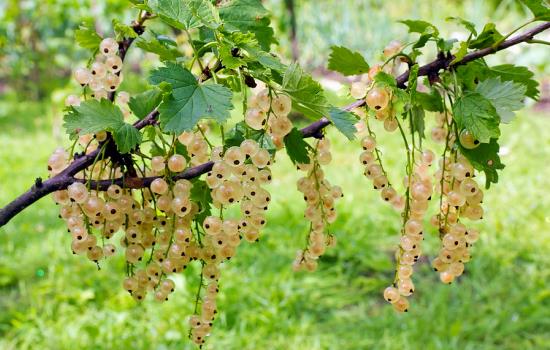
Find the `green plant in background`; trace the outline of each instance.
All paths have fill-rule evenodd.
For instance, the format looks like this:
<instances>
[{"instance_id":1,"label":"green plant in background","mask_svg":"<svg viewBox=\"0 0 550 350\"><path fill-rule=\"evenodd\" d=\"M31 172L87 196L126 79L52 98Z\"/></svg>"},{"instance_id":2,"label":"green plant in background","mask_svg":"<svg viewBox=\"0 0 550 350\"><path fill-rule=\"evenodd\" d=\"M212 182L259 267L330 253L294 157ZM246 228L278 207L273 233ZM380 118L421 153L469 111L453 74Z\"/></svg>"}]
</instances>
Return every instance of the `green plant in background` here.
<instances>
[{"instance_id":1,"label":"green plant in background","mask_svg":"<svg viewBox=\"0 0 550 350\"><path fill-rule=\"evenodd\" d=\"M449 283L462 274L473 242L477 241L477 231L462 225L463 219L478 220L483 216L481 187L472 179L476 171L483 172L487 188L498 181L500 122L509 122L526 97L537 98L537 84L527 68L511 65L492 66L483 61L483 57L523 42L535 43L534 36L548 29L550 12L542 2L527 2L538 25L518 35L502 35L489 23L478 33L472 23L456 18L471 33L465 41L448 40L430 22L414 20L403 21L418 38L407 44L393 42L384 49L385 62L371 67L361 55L341 46L333 47L328 67L345 75L363 75L351 88L351 94L357 101L342 109L330 105L320 86L296 64L286 65L268 51L274 40L267 12L258 1L233 1L217 7L206 1L174 2L167 0L135 4L140 14L130 27L117 23L114 27L116 39L103 38L90 27L80 27L76 40L95 55L88 67L75 70L75 78L83 87L82 96L69 95L64 125L73 141L68 150L57 150L48 161L50 180L37 179L33 188L0 211L2 224L44 195L52 192L72 236L72 252L86 256L103 269L103 260L124 248L127 279L122 284L136 300L143 300L150 291L158 301L165 301L177 286L173 276L186 268L199 269L189 334L195 343L203 344L218 310L219 278L225 260L234 257L242 239L255 242L267 220L264 213L272 199L265 187L272 181L270 168L277 150L284 148L290 161L306 174L297 183L307 205L305 215L310 224L305 236L306 246L296 254L294 269L316 270L319 258L337 242L330 225L336 222L335 200L341 197L342 189L329 183L322 168L331 162L332 154L324 129L332 124L349 139L363 133L361 161L376 190L402 214L403 222L394 285L387 288L383 296L399 311L408 311L408 298L415 288L411 278L413 264L420 258L424 219L429 207L429 200L439 192L436 214L431 220L442 240L442 250L433 264L443 282ZM123 61L132 44L158 57L163 64L150 72L148 89L132 95L118 89L123 79ZM382 121L385 132L399 131L405 147L405 182L386 171L374 120ZM444 143L439 171L429 171L436 156L425 145L426 112L437 112L437 123L430 133L434 140ZM174 35L146 32L145 23L159 19L172 28ZM288 117L291 109L317 121L298 130ZM419 65L418 59L433 45L438 57L428 65ZM119 244L108 242L119 230L124 231ZM418 87L420 77L427 77L424 88ZM236 105L239 111L232 120L230 112ZM310 143L303 140L310 137L317 139Z\"/></svg>"}]
</instances>

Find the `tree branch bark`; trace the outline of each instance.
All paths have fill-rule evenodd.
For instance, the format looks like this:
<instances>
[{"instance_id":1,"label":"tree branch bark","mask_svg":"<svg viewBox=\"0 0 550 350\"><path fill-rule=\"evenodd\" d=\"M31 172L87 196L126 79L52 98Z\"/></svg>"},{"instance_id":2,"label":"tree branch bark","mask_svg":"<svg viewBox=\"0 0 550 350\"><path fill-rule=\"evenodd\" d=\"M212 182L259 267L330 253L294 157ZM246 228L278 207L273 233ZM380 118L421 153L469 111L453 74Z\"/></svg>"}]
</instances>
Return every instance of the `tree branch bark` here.
<instances>
[{"instance_id":1,"label":"tree branch bark","mask_svg":"<svg viewBox=\"0 0 550 350\"><path fill-rule=\"evenodd\" d=\"M89 183L85 180L77 179L73 175L92 165L99 153L99 149L95 151L76 159L64 170L59 174L43 182L37 180L31 188L0 210L0 227L4 225L20 212L41 198L55 191L66 189L71 183L78 182ZM550 28L550 22L545 22L521 34L507 40L497 46L474 51L466 55L459 61L451 65L455 57L442 55L435 60L419 68L419 76L438 75L441 70L448 70L524 42L532 40L534 36ZM145 178L120 178L112 180L89 181L91 189L105 190L113 183L129 188L139 188L148 187L156 177L147 177ZM173 179L191 179L206 173L211 170L214 163L210 160L209 162L190 168L181 173L175 175ZM313 137L318 137L323 129L331 123L328 118L324 117L300 130L304 138ZM143 119L133 124L136 128L141 129L148 125L156 125L159 111L155 110ZM409 77L409 72L405 72L396 79L398 87L405 88ZM365 104L365 100L359 100L341 109L350 111Z\"/></svg>"}]
</instances>

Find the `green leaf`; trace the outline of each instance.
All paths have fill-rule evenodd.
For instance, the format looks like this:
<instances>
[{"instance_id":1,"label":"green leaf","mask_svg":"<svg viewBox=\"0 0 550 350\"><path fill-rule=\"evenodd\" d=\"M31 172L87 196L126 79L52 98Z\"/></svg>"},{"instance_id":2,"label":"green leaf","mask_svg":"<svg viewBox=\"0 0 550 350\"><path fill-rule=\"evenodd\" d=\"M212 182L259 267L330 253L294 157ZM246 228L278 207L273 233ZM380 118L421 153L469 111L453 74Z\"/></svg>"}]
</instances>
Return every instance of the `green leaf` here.
<instances>
[{"instance_id":1,"label":"green leaf","mask_svg":"<svg viewBox=\"0 0 550 350\"><path fill-rule=\"evenodd\" d=\"M302 133L296 128L293 128L290 133L286 135L284 139L285 147L287 153L290 159L294 164L298 163L305 164L309 164L310 162L308 151L308 144L304 141Z\"/></svg>"},{"instance_id":2,"label":"green leaf","mask_svg":"<svg viewBox=\"0 0 550 350\"><path fill-rule=\"evenodd\" d=\"M284 74L282 86L284 91L293 99L293 107L307 116L315 119L319 119L329 113L329 105L324 95L324 91L319 83L315 81L312 77L304 72L296 62L288 67Z\"/></svg>"},{"instance_id":3,"label":"green leaf","mask_svg":"<svg viewBox=\"0 0 550 350\"><path fill-rule=\"evenodd\" d=\"M421 138L425 138L425 113L423 109L421 107L417 106L413 106L410 112L411 114L412 121L411 128L412 133L418 133L419 137Z\"/></svg>"},{"instance_id":4,"label":"green leaf","mask_svg":"<svg viewBox=\"0 0 550 350\"><path fill-rule=\"evenodd\" d=\"M453 38L454 39L448 39L446 40L442 38L439 38L437 41L437 46L440 51L446 52L450 52L453 48L455 43L459 41L458 40Z\"/></svg>"},{"instance_id":5,"label":"green leaf","mask_svg":"<svg viewBox=\"0 0 550 350\"><path fill-rule=\"evenodd\" d=\"M123 123L118 129L114 130L113 135L115 142L120 153L127 153L141 143L142 139L142 136L138 129L131 125L127 123Z\"/></svg>"},{"instance_id":6,"label":"green leaf","mask_svg":"<svg viewBox=\"0 0 550 350\"><path fill-rule=\"evenodd\" d=\"M412 103L415 103L416 99L418 80L419 65L418 64L414 64L409 70L409 75L408 80L407 91L410 95L410 99Z\"/></svg>"},{"instance_id":7,"label":"green leaf","mask_svg":"<svg viewBox=\"0 0 550 350\"><path fill-rule=\"evenodd\" d=\"M477 36L477 32L475 28L475 24L469 21L463 19L459 17L450 17L446 18L446 21L453 22L455 22L461 25L466 28L469 32L475 36Z\"/></svg>"},{"instance_id":8,"label":"green leaf","mask_svg":"<svg viewBox=\"0 0 550 350\"><path fill-rule=\"evenodd\" d=\"M177 58L182 56L180 52L175 48L171 47L155 38L147 40L141 37L135 41L136 46L148 52L158 55L161 61L173 61Z\"/></svg>"},{"instance_id":9,"label":"green leaf","mask_svg":"<svg viewBox=\"0 0 550 350\"><path fill-rule=\"evenodd\" d=\"M213 201L210 189L205 181L196 178L191 180L193 185L190 192L190 200L198 204L199 208L199 212L194 216L194 220L198 222L198 224L202 226L203 221L204 222L205 218L211 215L211 204Z\"/></svg>"},{"instance_id":10,"label":"green leaf","mask_svg":"<svg viewBox=\"0 0 550 350\"><path fill-rule=\"evenodd\" d=\"M527 67L519 66L515 66L511 64L500 65L491 67L489 72L488 77L499 77L505 81L513 81L520 84L524 85L526 87L526 91L525 95L534 99L538 99L539 93L538 87L539 83L533 79L534 73L530 71Z\"/></svg>"},{"instance_id":11,"label":"green leaf","mask_svg":"<svg viewBox=\"0 0 550 350\"><path fill-rule=\"evenodd\" d=\"M444 110L443 101L441 96L437 90L432 89L431 93L416 92L415 97L417 103L424 109L428 111L435 112L443 112Z\"/></svg>"},{"instance_id":12,"label":"green leaf","mask_svg":"<svg viewBox=\"0 0 550 350\"><path fill-rule=\"evenodd\" d=\"M527 6L537 20L546 21L550 21L550 7L547 0L519 0Z\"/></svg>"},{"instance_id":13,"label":"green leaf","mask_svg":"<svg viewBox=\"0 0 550 350\"><path fill-rule=\"evenodd\" d=\"M502 163L498 153L499 153L499 145L496 139L491 139L489 143L480 144L476 149L466 149L460 146L460 151L470 162L474 167L476 169L485 173L486 181L486 188L490 187L491 183L498 183L498 175L497 170L501 170L505 167Z\"/></svg>"},{"instance_id":14,"label":"green leaf","mask_svg":"<svg viewBox=\"0 0 550 350\"><path fill-rule=\"evenodd\" d=\"M502 34L497 30L494 23L487 23L484 27L482 32L473 40L469 43L469 48L474 49L481 49L486 48L491 46L503 38Z\"/></svg>"},{"instance_id":15,"label":"green leaf","mask_svg":"<svg viewBox=\"0 0 550 350\"><path fill-rule=\"evenodd\" d=\"M526 96L536 100L539 94L538 86L538 82L533 79L534 75L529 69L525 67L508 64L501 65L490 67L482 60L477 60L457 68L457 76L463 85L470 90L474 90L479 82L491 78L499 78L503 81L512 81L526 87Z\"/></svg>"},{"instance_id":16,"label":"green leaf","mask_svg":"<svg viewBox=\"0 0 550 350\"><path fill-rule=\"evenodd\" d=\"M451 63L451 65L452 65L458 62L463 59L466 54L468 53L468 49L469 43L466 41L462 42L461 42L458 50L454 55L456 56L455 57Z\"/></svg>"},{"instance_id":17,"label":"green leaf","mask_svg":"<svg viewBox=\"0 0 550 350\"><path fill-rule=\"evenodd\" d=\"M457 99L453 107L453 117L461 129L465 128L471 132L476 139L483 143L488 143L491 138L498 138L500 134L499 126L500 120L495 108L490 101L480 94L476 92L467 92Z\"/></svg>"},{"instance_id":18,"label":"green leaf","mask_svg":"<svg viewBox=\"0 0 550 350\"><path fill-rule=\"evenodd\" d=\"M234 50L241 48L233 42L222 41L219 45L218 49L219 51L219 57L224 67L228 69L235 69L242 66L246 66L247 64L246 60L239 54L235 55Z\"/></svg>"},{"instance_id":19,"label":"green leaf","mask_svg":"<svg viewBox=\"0 0 550 350\"><path fill-rule=\"evenodd\" d=\"M409 33L419 33L421 34L426 33L433 34L434 37L437 37L439 33L438 29L432 24L426 21L420 20L402 20L398 22L405 24L409 29Z\"/></svg>"},{"instance_id":20,"label":"green leaf","mask_svg":"<svg viewBox=\"0 0 550 350\"><path fill-rule=\"evenodd\" d=\"M131 110L136 116L137 118L142 119L154 110L160 103L162 99L162 94L160 90L153 88L130 98L130 100L128 104Z\"/></svg>"},{"instance_id":21,"label":"green leaf","mask_svg":"<svg viewBox=\"0 0 550 350\"><path fill-rule=\"evenodd\" d=\"M64 126L69 134L76 132L82 135L94 133L105 130L112 131L119 129L124 124L123 119L123 115L119 108L110 101L105 99L100 101L92 99L83 102L78 106L73 107L73 112L66 115L64 121L65 121Z\"/></svg>"},{"instance_id":22,"label":"green leaf","mask_svg":"<svg viewBox=\"0 0 550 350\"><path fill-rule=\"evenodd\" d=\"M167 132L173 132L178 134L186 130L191 130L201 118L214 118L217 122L222 123L230 117L229 111L233 109L232 100L232 93L230 89L218 84L199 84L191 72L179 65L171 63L167 63L166 67L159 68L151 73L150 80L153 84L159 84L165 82L171 85L172 89L172 93L166 97L159 107L160 114L159 119L163 130Z\"/></svg>"},{"instance_id":23,"label":"green leaf","mask_svg":"<svg viewBox=\"0 0 550 350\"><path fill-rule=\"evenodd\" d=\"M355 125L358 121L358 117L352 113L338 108L332 107L330 110L330 116L329 118L338 130L350 140L354 140L356 136L354 135L357 131Z\"/></svg>"},{"instance_id":24,"label":"green leaf","mask_svg":"<svg viewBox=\"0 0 550 350\"><path fill-rule=\"evenodd\" d=\"M134 38L138 37L138 35L131 26L126 25L120 22L116 19L113 19L112 24L114 29L115 35L117 40L121 40L125 38Z\"/></svg>"},{"instance_id":25,"label":"green leaf","mask_svg":"<svg viewBox=\"0 0 550 350\"><path fill-rule=\"evenodd\" d=\"M163 21L172 26L177 28L186 30L206 26L210 28L216 28L220 25L214 15L214 9L212 4L206 0L149 0L148 4L154 12L160 16Z\"/></svg>"},{"instance_id":26,"label":"green leaf","mask_svg":"<svg viewBox=\"0 0 550 350\"><path fill-rule=\"evenodd\" d=\"M497 112L500 117L501 122L508 123L513 119L515 115L513 112L523 108L526 90L525 86L509 81L502 82L499 78L491 78L484 81L480 82L475 91L491 101Z\"/></svg>"},{"instance_id":27,"label":"green leaf","mask_svg":"<svg viewBox=\"0 0 550 350\"><path fill-rule=\"evenodd\" d=\"M94 51L98 49L102 39L96 32L94 29L83 24L75 32L75 39L77 43L80 47Z\"/></svg>"},{"instance_id":28,"label":"green leaf","mask_svg":"<svg viewBox=\"0 0 550 350\"><path fill-rule=\"evenodd\" d=\"M260 46L263 50L268 51L272 43L276 43L273 30L270 26L269 12L265 9L260 0L231 0L225 5L219 8L219 15L224 24L224 29L230 32L250 32L254 34Z\"/></svg>"},{"instance_id":29,"label":"green leaf","mask_svg":"<svg viewBox=\"0 0 550 350\"><path fill-rule=\"evenodd\" d=\"M397 87L397 83L395 77L389 74L382 71L380 71L375 75L374 80L375 81L377 85L390 87L393 88Z\"/></svg>"},{"instance_id":30,"label":"green leaf","mask_svg":"<svg viewBox=\"0 0 550 350\"><path fill-rule=\"evenodd\" d=\"M332 46L328 64L328 69L339 72L346 76L367 73L370 67L362 55L359 53L342 46Z\"/></svg>"}]
</instances>

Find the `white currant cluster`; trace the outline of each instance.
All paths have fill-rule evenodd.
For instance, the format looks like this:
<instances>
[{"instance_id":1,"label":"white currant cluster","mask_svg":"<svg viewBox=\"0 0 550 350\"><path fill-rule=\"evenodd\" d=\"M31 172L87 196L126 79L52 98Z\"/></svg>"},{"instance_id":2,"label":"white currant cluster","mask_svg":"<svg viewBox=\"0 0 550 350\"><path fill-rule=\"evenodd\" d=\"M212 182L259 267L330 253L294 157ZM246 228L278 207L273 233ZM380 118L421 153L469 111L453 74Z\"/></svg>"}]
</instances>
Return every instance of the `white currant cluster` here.
<instances>
[{"instance_id":1,"label":"white currant cluster","mask_svg":"<svg viewBox=\"0 0 550 350\"><path fill-rule=\"evenodd\" d=\"M272 90L258 86L255 90L254 95L248 100L248 108L245 114L245 121L247 125L256 130L266 130L272 138L273 142L277 148L282 148L284 144L284 137L292 130L293 125L287 115L291 112L292 104L291 98L281 92L277 94Z\"/></svg>"},{"instance_id":2,"label":"white currant cluster","mask_svg":"<svg viewBox=\"0 0 550 350\"><path fill-rule=\"evenodd\" d=\"M380 195L383 200L390 203L396 210L401 211L405 208L405 198L397 193L397 191L391 186L386 173L383 167L380 154L381 153L377 146L374 133L370 132L369 135L362 138L361 143L363 151L360 155L359 160L365 168L364 173L365 177L372 181L374 189L380 191Z\"/></svg>"},{"instance_id":3,"label":"white currant cluster","mask_svg":"<svg viewBox=\"0 0 550 350\"><path fill-rule=\"evenodd\" d=\"M307 242L307 247L303 250L299 250L293 263L293 269L296 271L303 269L310 271L315 271L318 264L318 258L325 253L326 248L335 246L336 242L336 238L328 231L328 226L336 220L337 216L335 208L335 202L343 196L342 189L338 186L334 186L326 179L322 166L328 165L332 159L330 151L330 141L326 138L316 141L315 147L310 151L310 162L307 164L298 164L298 169L307 173L305 177L300 178L297 183L297 189L304 195L304 199L307 205L304 216L310 223L310 227Z\"/></svg>"},{"instance_id":4,"label":"white currant cluster","mask_svg":"<svg viewBox=\"0 0 550 350\"><path fill-rule=\"evenodd\" d=\"M435 270L439 273L442 283L450 283L464 272L464 263L470 260L469 248L479 237L478 231L472 228L468 228L459 221L463 218L475 221L482 219L483 211L481 204L483 200L483 192L474 179L475 173L474 169L467 159L455 150L449 158L440 158L440 167L435 176L439 181L437 188L441 195L440 213L431 218L431 224L438 228L442 239L442 247L437 258L433 260L432 264Z\"/></svg>"},{"instance_id":5,"label":"white currant cluster","mask_svg":"<svg viewBox=\"0 0 550 350\"><path fill-rule=\"evenodd\" d=\"M404 185L407 193L405 207L402 214L404 219L404 223L400 239L399 246L396 252L396 273L393 285L386 288L384 292L384 298L394 306L395 310L402 312L408 311L409 303L407 298L413 294L415 289L412 279L412 274L414 273L413 266L418 260L422 253L421 245L424 238L424 232L423 221L429 206L429 202L433 193L433 186L429 168L432 164L435 156L431 150L426 150L416 156L418 159L413 168L412 173L404 177Z\"/></svg>"},{"instance_id":6,"label":"white currant cluster","mask_svg":"<svg viewBox=\"0 0 550 350\"><path fill-rule=\"evenodd\" d=\"M89 69L85 68L79 68L75 70L74 75L75 79L81 86L89 88L92 92L92 97L97 99L108 98L108 93L116 91L122 81L122 77L121 70L123 66L122 59L117 55L119 46L118 42L112 38L106 38L101 41L99 49L99 53L94 62ZM77 103L76 99L72 102Z\"/></svg>"}]
</instances>

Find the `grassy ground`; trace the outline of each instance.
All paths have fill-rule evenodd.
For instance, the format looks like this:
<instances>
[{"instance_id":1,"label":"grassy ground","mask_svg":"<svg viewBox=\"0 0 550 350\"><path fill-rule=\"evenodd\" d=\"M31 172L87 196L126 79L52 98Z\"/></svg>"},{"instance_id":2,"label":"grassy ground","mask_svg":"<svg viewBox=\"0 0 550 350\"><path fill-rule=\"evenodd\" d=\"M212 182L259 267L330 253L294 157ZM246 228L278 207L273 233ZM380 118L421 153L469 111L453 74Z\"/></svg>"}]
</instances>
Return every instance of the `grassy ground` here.
<instances>
[{"instance_id":1,"label":"grassy ground","mask_svg":"<svg viewBox=\"0 0 550 350\"><path fill-rule=\"evenodd\" d=\"M417 265L415 276L417 289L409 314L399 315L383 302L380 293L392 278L392 251L397 241L400 217L381 201L363 176L356 157L360 151L356 141L352 146L332 130L329 135L334 142L334 162L327 170L329 180L344 187L346 196L338 205L339 219L333 227L340 243L323 258L317 273L293 273L290 267L295 251L303 245L306 224L302 218L304 205L298 193L291 191L298 176L281 154L274 169L275 179L272 188L274 202L268 215L269 225L258 244L240 246L238 256L224 268L221 281L220 314L206 349L490 349L550 349L550 257L550 198L545 194L550 185L550 135L546 132L548 119L525 113L513 124L504 128L503 159L507 165L499 184L486 195L486 220L478 225L483 235L473 252L474 258L463 277L451 286L442 285L426 263ZM171 300L162 305L149 301L137 306L120 285L124 272L122 258L107 264L100 271L91 263L70 253L70 240L49 197L27 210L0 231L0 349L192 349L187 334L187 317L193 308L193 293L198 271L191 269L176 280L178 288ZM55 145L50 122L29 126L21 111L11 111L0 116L0 206L28 187L37 175L45 176L46 159ZM397 182L402 151L396 134L381 140L391 176ZM436 250L436 237L431 234L427 244L432 255ZM26 106L38 113L46 113L40 107Z\"/></svg>"}]
</instances>

